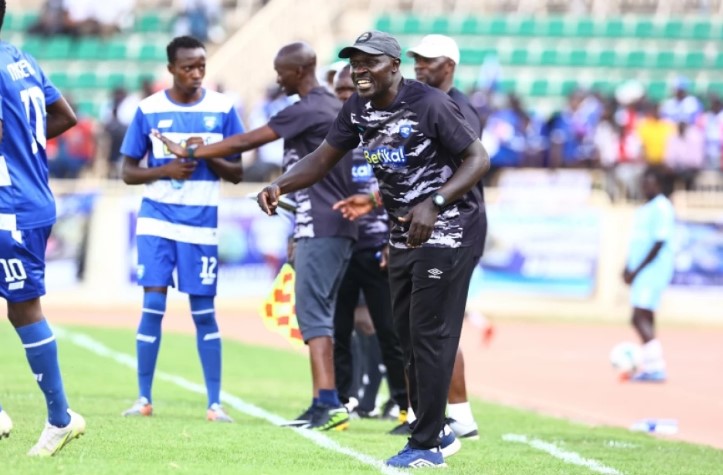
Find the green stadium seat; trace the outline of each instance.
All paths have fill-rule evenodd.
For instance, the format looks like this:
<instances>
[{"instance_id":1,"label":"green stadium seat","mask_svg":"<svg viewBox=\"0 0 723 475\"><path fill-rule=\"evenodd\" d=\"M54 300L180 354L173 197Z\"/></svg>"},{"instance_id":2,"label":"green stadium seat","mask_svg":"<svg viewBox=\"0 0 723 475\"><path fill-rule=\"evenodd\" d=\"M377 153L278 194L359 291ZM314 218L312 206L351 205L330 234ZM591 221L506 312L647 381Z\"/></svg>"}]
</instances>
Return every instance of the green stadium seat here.
<instances>
[{"instance_id":1,"label":"green stadium seat","mask_svg":"<svg viewBox=\"0 0 723 475\"><path fill-rule=\"evenodd\" d=\"M545 26L545 35L551 37L561 37L565 35L565 21L561 18L550 18L547 22Z\"/></svg>"},{"instance_id":2,"label":"green stadium seat","mask_svg":"<svg viewBox=\"0 0 723 475\"><path fill-rule=\"evenodd\" d=\"M611 38L623 37L625 32L625 27L624 22L620 19L612 19L607 21L604 25L604 36Z\"/></svg>"},{"instance_id":3,"label":"green stadium seat","mask_svg":"<svg viewBox=\"0 0 723 475\"><path fill-rule=\"evenodd\" d=\"M145 33L150 33L167 31L168 26L162 19L159 13L155 12L149 12L141 15L136 21L134 27L136 32Z\"/></svg>"},{"instance_id":4,"label":"green stadium seat","mask_svg":"<svg viewBox=\"0 0 723 475\"><path fill-rule=\"evenodd\" d=\"M673 69L676 65L676 60L675 53L668 51L662 51L657 54L655 59L654 66L655 68L664 69Z\"/></svg>"},{"instance_id":5,"label":"green stadium seat","mask_svg":"<svg viewBox=\"0 0 723 475\"><path fill-rule=\"evenodd\" d=\"M493 36L505 36L509 34L507 19L505 18L493 18L489 24L489 34Z\"/></svg>"},{"instance_id":6,"label":"green stadium seat","mask_svg":"<svg viewBox=\"0 0 723 475\"><path fill-rule=\"evenodd\" d=\"M126 75L123 73L110 73L106 79L106 86L111 89L118 87L124 87L128 88L129 85L126 80Z\"/></svg>"},{"instance_id":7,"label":"green stadium seat","mask_svg":"<svg viewBox=\"0 0 723 475\"><path fill-rule=\"evenodd\" d=\"M718 70L723 69L723 51L720 51L716 56L713 67Z\"/></svg>"},{"instance_id":8,"label":"green stadium seat","mask_svg":"<svg viewBox=\"0 0 723 475\"><path fill-rule=\"evenodd\" d=\"M55 72L50 74L49 73L49 78L56 88L60 89L61 91L66 89L70 87L70 83L68 74L64 72Z\"/></svg>"},{"instance_id":9,"label":"green stadium seat","mask_svg":"<svg viewBox=\"0 0 723 475\"><path fill-rule=\"evenodd\" d=\"M76 45L73 55L74 59L85 60L89 60L102 59L101 48L101 42L94 38L81 38Z\"/></svg>"},{"instance_id":10,"label":"green stadium seat","mask_svg":"<svg viewBox=\"0 0 723 475\"><path fill-rule=\"evenodd\" d=\"M529 63L529 53L527 49L516 49L511 52L509 59L509 64L514 65L525 65Z\"/></svg>"},{"instance_id":11,"label":"green stadium seat","mask_svg":"<svg viewBox=\"0 0 723 475\"><path fill-rule=\"evenodd\" d=\"M516 91L516 81L513 79L503 79L500 84L501 88L502 91L506 93L512 93Z\"/></svg>"},{"instance_id":12,"label":"green stadium seat","mask_svg":"<svg viewBox=\"0 0 723 475\"><path fill-rule=\"evenodd\" d=\"M34 11L32 12L23 12L13 13L7 12L4 21L2 29L4 33L15 32L24 32L33 24L38 20L39 16L38 12Z\"/></svg>"},{"instance_id":13,"label":"green stadium seat","mask_svg":"<svg viewBox=\"0 0 723 475\"><path fill-rule=\"evenodd\" d=\"M700 20L693 23L691 30L691 38L698 40L706 40L712 37L712 26L709 20Z\"/></svg>"},{"instance_id":14,"label":"green stadium seat","mask_svg":"<svg viewBox=\"0 0 723 475\"><path fill-rule=\"evenodd\" d=\"M402 34L423 34L427 33L424 28L424 24L421 17L411 14L406 16L403 20L402 25Z\"/></svg>"},{"instance_id":15,"label":"green stadium seat","mask_svg":"<svg viewBox=\"0 0 723 475\"><path fill-rule=\"evenodd\" d=\"M71 41L69 37L56 36L44 41L41 44L41 50L37 52L36 57L45 60L64 60L70 58L71 46Z\"/></svg>"},{"instance_id":16,"label":"green stadium seat","mask_svg":"<svg viewBox=\"0 0 723 475\"><path fill-rule=\"evenodd\" d=\"M460 29L460 34L465 35L476 35L482 32L482 28L476 16L469 16L464 18L461 24Z\"/></svg>"},{"instance_id":17,"label":"green stadium seat","mask_svg":"<svg viewBox=\"0 0 723 475\"><path fill-rule=\"evenodd\" d=\"M653 21L645 19L640 19L635 25L634 32L634 36L638 38L652 38L655 33L655 26Z\"/></svg>"},{"instance_id":18,"label":"green stadium seat","mask_svg":"<svg viewBox=\"0 0 723 475\"><path fill-rule=\"evenodd\" d=\"M562 94L567 96L568 95L578 89L579 85L577 81L575 80L566 80L561 83L561 90Z\"/></svg>"},{"instance_id":19,"label":"green stadium seat","mask_svg":"<svg viewBox=\"0 0 723 475\"><path fill-rule=\"evenodd\" d=\"M45 45L43 40L38 37L33 36L29 36L22 42L21 48L32 56L38 58L41 56Z\"/></svg>"},{"instance_id":20,"label":"green stadium seat","mask_svg":"<svg viewBox=\"0 0 723 475\"><path fill-rule=\"evenodd\" d=\"M608 94L614 90L615 84L609 81L603 80L597 80L592 83L591 88L592 90L602 92L600 93Z\"/></svg>"},{"instance_id":21,"label":"green stadium seat","mask_svg":"<svg viewBox=\"0 0 723 475\"><path fill-rule=\"evenodd\" d=\"M521 36L531 37L537 35L537 23L535 19L531 18L525 18L518 24L517 34Z\"/></svg>"},{"instance_id":22,"label":"green stadium seat","mask_svg":"<svg viewBox=\"0 0 723 475\"><path fill-rule=\"evenodd\" d=\"M535 97L548 96L549 85L548 81L543 79L539 79L533 81L530 86L529 93L530 96Z\"/></svg>"},{"instance_id":23,"label":"green stadium seat","mask_svg":"<svg viewBox=\"0 0 723 475\"><path fill-rule=\"evenodd\" d=\"M375 29L381 31L392 33L394 33L392 26L392 17L389 15L382 15L377 18L375 25Z\"/></svg>"},{"instance_id":24,"label":"green stadium seat","mask_svg":"<svg viewBox=\"0 0 723 475\"><path fill-rule=\"evenodd\" d=\"M550 66L557 65L560 61L560 56L557 50L545 50L541 53L540 60L540 64L544 66Z\"/></svg>"},{"instance_id":25,"label":"green stadium seat","mask_svg":"<svg viewBox=\"0 0 723 475\"><path fill-rule=\"evenodd\" d=\"M431 19L428 32L434 34L440 34L449 35L451 32L450 21L448 16L439 16Z\"/></svg>"},{"instance_id":26,"label":"green stadium seat","mask_svg":"<svg viewBox=\"0 0 723 475\"><path fill-rule=\"evenodd\" d=\"M126 59L128 54L127 51L126 43L121 41L110 41L105 43L102 43L101 54L104 59L108 60L117 61Z\"/></svg>"},{"instance_id":27,"label":"green stadium seat","mask_svg":"<svg viewBox=\"0 0 723 475\"><path fill-rule=\"evenodd\" d=\"M576 37L591 37L595 35L595 23L590 19L579 19L574 29L574 33Z\"/></svg>"},{"instance_id":28,"label":"green stadium seat","mask_svg":"<svg viewBox=\"0 0 723 475\"><path fill-rule=\"evenodd\" d=\"M78 75L73 82L73 87L80 89L92 89L97 88L102 85L96 73L94 72L83 72Z\"/></svg>"},{"instance_id":29,"label":"green stadium seat","mask_svg":"<svg viewBox=\"0 0 723 475\"><path fill-rule=\"evenodd\" d=\"M632 51L627 54L625 59L624 66L630 68L644 68L646 65L646 60L647 56L646 52L642 51Z\"/></svg>"},{"instance_id":30,"label":"green stadium seat","mask_svg":"<svg viewBox=\"0 0 723 475\"><path fill-rule=\"evenodd\" d=\"M571 66L584 66L588 65L588 52L585 50L573 50L568 57L568 64Z\"/></svg>"},{"instance_id":31,"label":"green stadium seat","mask_svg":"<svg viewBox=\"0 0 723 475\"><path fill-rule=\"evenodd\" d=\"M79 115L97 117L100 107L94 101L90 100L79 100L74 104L75 110Z\"/></svg>"},{"instance_id":32,"label":"green stadium seat","mask_svg":"<svg viewBox=\"0 0 723 475\"><path fill-rule=\"evenodd\" d=\"M144 44L141 48L138 55L138 59L141 61L160 61L165 59L165 53L164 49L162 45L150 44Z\"/></svg>"},{"instance_id":33,"label":"green stadium seat","mask_svg":"<svg viewBox=\"0 0 723 475\"><path fill-rule=\"evenodd\" d=\"M668 39L680 39L683 35L683 29L684 25L681 20L670 20L663 26L662 33L662 37Z\"/></svg>"},{"instance_id":34,"label":"green stadium seat","mask_svg":"<svg viewBox=\"0 0 723 475\"><path fill-rule=\"evenodd\" d=\"M599 53L596 63L598 67L606 67L608 68L616 66L617 56L616 52L613 50L604 50Z\"/></svg>"},{"instance_id":35,"label":"green stadium seat","mask_svg":"<svg viewBox=\"0 0 723 475\"><path fill-rule=\"evenodd\" d=\"M723 82L711 82L708 86L708 91L717 94L722 97L723 97Z\"/></svg>"},{"instance_id":36,"label":"green stadium seat","mask_svg":"<svg viewBox=\"0 0 723 475\"><path fill-rule=\"evenodd\" d=\"M664 81L652 81L647 88L647 95L652 99L659 101L666 97L668 90L668 84Z\"/></svg>"},{"instance_id":37,"label":"green stadium seat","mask_svg":"<svg viewBox=\"0 0 723 475\"><path fill-rule=\"evenodd\" d=\"M694 52L689 52L686 56L684 60L683 67L690 69L699 69L705 67L705 53L698 51Z\"/></svg>"},{"instance_id":38,"label":"green stadium seat","mask_svg":"<svg viewBox=\"0 0 723 475\"><path fill-rule=\"evenodd\" d=\"M460 60L461 64L481 65L487 55L494 53L494 50L489 50L474 48L464 48L460 50Z\"/></svg>"}]
</instances>

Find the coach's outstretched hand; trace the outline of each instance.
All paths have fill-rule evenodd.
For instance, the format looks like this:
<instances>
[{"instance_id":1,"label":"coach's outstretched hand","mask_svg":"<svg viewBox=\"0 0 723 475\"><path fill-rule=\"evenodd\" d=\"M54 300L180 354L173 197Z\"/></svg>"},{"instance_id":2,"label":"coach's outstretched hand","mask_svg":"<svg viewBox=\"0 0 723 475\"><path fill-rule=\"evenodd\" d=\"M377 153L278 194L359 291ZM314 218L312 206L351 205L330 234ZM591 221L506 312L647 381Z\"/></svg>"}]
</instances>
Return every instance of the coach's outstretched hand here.
<instances>
[{"instance_id":1,"label":"coach's outstretched hand","mask_svg":"<svg viewBox=\"0 0 723 475\"><path fill-rule=\"evenodd\" d=\"M257 196L257 202L262 211L263 211L270 216L276 214L276 209L279 202L280 190L279 186L272 183L261 190Z\"/></svg>"},{"instance_id":2,"label":"coach's outstretched hand","mask_svg":"<svg viewBox=\"0 0 723 475\"><path fill-rule=\"evenodd\" d=\"M168 149L171 153L181 158L188 158L189 154L187 148L182 147L181 145L169 139L162 134L156 129L152 129L151 134L156 138L160 140ZM191 141L196 137L189 139L189 145L191 145ZM195 146L201 145L203 142L201 138L201 143Z\"/></svg>"}]
</instances>

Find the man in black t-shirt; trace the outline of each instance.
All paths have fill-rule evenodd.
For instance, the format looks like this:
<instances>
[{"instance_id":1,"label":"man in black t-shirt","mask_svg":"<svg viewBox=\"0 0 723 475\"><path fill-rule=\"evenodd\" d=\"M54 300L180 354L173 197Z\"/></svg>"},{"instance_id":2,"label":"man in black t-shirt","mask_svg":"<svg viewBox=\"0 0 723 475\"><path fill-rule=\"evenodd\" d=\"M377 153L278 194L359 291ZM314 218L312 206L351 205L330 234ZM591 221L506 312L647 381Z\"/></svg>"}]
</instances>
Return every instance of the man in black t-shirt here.
<instances>
[{"instance_id":1,"label":"man in black t-shirt","mask_svg":"<svg viewBox=\"0 0 723 475\"><path fill-rule=\"evenodd\" d=\"M351 396L353 366L359 367L361 362L353 359L359 356L372 357L372 347L369 355L352 355L352 336L355 320L355 311L362 291L376 334L370 336L371 341L376 338L386 371L390 397L399 407L401 412L406 415L408 400L404 371L404 362L401 344L393 325L390 289L388 281L387 263L389 232L388 217L384 208L378 207L358 220L359 234L347 269L339 289L334 322L334 363L337 386L340 396L347 399ZM369 195L378 189L371 166L364 158L364 149L356 148L350 152L352 159L351 180L354 193ZM333 85L337 96L344 102L356 91L351 78L350 65L345 66L337 72ZM367 394L366 387L360 410L370 412L374 409L376 394Z\"/></svg>"},{"instance_id":2,"label":"man in black t-shirt","mask_svg":"<svg viewBox=\"0 0 723 475\"><path fill-rule=\"evenodd\" d=\"M489 159L478 137L449 95L421 83L403 79L400 72L401 50L396 39L386 33L371 30L358 37L354 45L341 50L339 57L349 58L357 93L347 100L323 143L291 170L281 176L259 193L257 202L265 212L274 214L280 195L306 187L319 180L349 151L360 145L379 182L382 201L391 219L389 269L394 321L405 355L411 403L417 418L407 445L386 463L397 467L445 466L440 447L447 395L459 340L470 278L475 265L475 246L480 240L480 204L472 191L489 167Z\"/></svg>"},{"instance_id":3,"label":"man in black t-shirt","mask_svg":"<svg viewBox=\"0 0 723 475\"><path fill-rule=\"evenodd\" d=\"M296 272L295 289L297 318L302 335L309 348L312 369L313 399L308 409L285 425L323 430L343 430L348 426L349 414L339 400L334 376L333 357L333 318L338 288L348 263L357 234L357 227L332 209L333 204L350 193L351 161L349 157L322 179L295 189L294 263ZM305 43L292 43L280 49L274 61L278 83L288 95L299 94L300 100L279 112L269 120L268 124L245 133L232 136L222 141L192 149L186 149L155 132L174 154L180 157L203 158L226 156L253 149L280 138L284 139L283 170L287 172L298 166L300 159L315 150L324 139L339 111L342 103L316 80L316 53Z\"/></svg>"},{"instance_id":4,"label":"man in black t-shirt","mask_svg":"<svg viewBox=\"0 0 723 475\"><path fill-rule=\"evenodd\" d=\"M420 43L409 50L406 54L414 59L414 67L417 80L447 93L458 106L458 107L480 138L482 133L482 124L478 113L464 93L454 87L454 75L456 66L459 62L460 56L458 45L453 38L443 35L433 34L423 37ZM460 347L457 352L448 399L448 423L458 437L470 439L479 439L478 427L475 421L467 398L463 354ZM487 222L484 204L484 192L482 180L476 186L481 214L481 218L479 222L481 237L476 248L478 252L475 258L476 262L482 257L487 230Z\"/></svg>"}]
</instances>

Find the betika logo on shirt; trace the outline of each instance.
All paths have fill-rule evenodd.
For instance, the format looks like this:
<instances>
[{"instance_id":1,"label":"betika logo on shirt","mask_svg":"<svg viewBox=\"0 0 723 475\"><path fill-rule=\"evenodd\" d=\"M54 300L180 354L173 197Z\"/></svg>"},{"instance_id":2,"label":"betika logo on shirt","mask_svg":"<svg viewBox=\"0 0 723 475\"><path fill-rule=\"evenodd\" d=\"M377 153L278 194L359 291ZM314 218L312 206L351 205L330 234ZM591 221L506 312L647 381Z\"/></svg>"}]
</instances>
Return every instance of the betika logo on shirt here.
<instances>
[{"instance_id":1,"label":"betika logo on shirt","mask_svg":"<svg viewBox=\"0 0 723 475\"><path fill-rule=\"evenodd\" d=\"M404 146L397 147L399 148L379 147L372 150L364 149L364 157L370 165L388 165L394 167L401 167L407 165L407 158L404 151Z\"/></svg>"},{"instance_id":2,"label":"betika logo on shirt","mask_svg":"<svg viewBox=\"0 0 723 475\"><path fill-rule=\"evenodd\" d=\"M352 181L356 183L366 182L370 180L373 174L372 167L368 164L364 164L360 165L356 165L352 167Z\"/></svg>"}]
</instances>

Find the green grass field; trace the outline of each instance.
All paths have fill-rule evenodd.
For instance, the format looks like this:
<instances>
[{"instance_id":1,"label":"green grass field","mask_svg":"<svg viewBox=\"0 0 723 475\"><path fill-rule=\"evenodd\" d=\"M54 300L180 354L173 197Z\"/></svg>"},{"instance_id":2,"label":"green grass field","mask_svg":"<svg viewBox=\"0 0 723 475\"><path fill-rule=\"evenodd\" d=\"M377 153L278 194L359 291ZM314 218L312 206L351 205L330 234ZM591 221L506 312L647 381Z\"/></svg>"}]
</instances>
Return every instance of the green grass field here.
<instances>
[{"instance_id":1,"label":"green grass field","mask_svg":"<svg viewBox=\"0 0 723 475\"><path fill-rule=\"evenodd\" d=\"M88 424L87 434L51 459L37 460L24 455L39 435L45 416L45 404L26 363L20 343L10 325L3 322L0 326L0 359L3 371L0 381L0 402L14 420L15 428L10 438L0 441L0 474L157 474L161 473L238 474L302 474L401 473L382 467L381 461L400 450L406 440L385 433L394 423L374 420L355 420L347 432L321 433L277 427L270 421L297 415L310 399L308 360L297 353L224 342L224 389L230 396L225 403L236 424L213 424L205 421L205 395L197 393L202 379L193 336L164 334L154 392L154 417L139 419L124 419L119 415L136 397L135 372L127 365L134 353L134 333L123 330L68 328L68 334L59 339L61 361L71 408L84 415ZM465 442L461 451L447 460L449 474L553 474L704 475L723 474L723 450L663 440L617 428L594 428L515 409L473 401L474 411L481 430L481 440ZM248 413L256 408L263 409L256 417Z\"/></svg>"}]
</instances>

